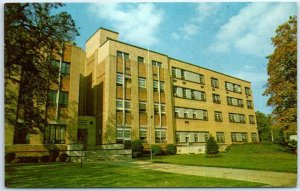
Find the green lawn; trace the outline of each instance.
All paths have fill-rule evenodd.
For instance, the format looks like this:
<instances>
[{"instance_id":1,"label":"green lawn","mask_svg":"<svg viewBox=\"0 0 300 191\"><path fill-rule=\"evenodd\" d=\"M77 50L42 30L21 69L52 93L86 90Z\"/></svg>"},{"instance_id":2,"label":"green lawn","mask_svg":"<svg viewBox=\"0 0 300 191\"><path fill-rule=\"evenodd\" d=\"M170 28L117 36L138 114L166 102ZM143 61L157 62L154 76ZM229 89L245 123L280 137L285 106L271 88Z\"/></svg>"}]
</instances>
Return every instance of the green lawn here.
<instances>
[{"instance_id":1,"label":"green lawn","mask_svg":"<svg viewBox=\"0 0 300 191\"><path fill-rule=\"evenodd\" d=\"M226 167L246 169L252 169L272 171L291 172L297 172L297 155L285 152L284 151L285 148L278 145L272 144L244 144L242 145L234 145L225 153L221 153L221 157L207 158L205 154L178 155L168 156L159 156L155 157L154 162L162 162L179 164L192 165L207 166L222 167Z\"/></svg>"},{"instance_id":2,"label":"green lawn","mask_svg":"<svg viewBox=\"0 0 300 191\"><path fill-rule=\"evenodd\" d=\"M141 169L128 162L109 163L105 162L101 163L85 163L82 169L79 164L73 163L65 163L37 164L10 164L5 166L5 183L7 187L14 188L63 188L70 187L75 188L84 187L88 188L103 187L260 187L264 184L250 182L224 179L184 175L148 170Z\"/></svg>"}]
</instances>

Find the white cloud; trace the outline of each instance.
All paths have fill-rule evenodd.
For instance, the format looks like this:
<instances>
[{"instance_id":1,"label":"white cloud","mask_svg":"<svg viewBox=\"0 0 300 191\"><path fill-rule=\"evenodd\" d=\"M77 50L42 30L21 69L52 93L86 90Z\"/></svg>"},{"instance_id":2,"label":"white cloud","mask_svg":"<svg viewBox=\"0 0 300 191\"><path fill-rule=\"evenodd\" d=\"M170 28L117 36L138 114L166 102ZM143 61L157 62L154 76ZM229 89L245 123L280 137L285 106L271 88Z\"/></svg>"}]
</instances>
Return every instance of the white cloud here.
<instances>
[{"instance_id":1,"label":"white cloud","mask_svg":"<svg viewBox=\"0 0 300 191\"><path fill-rule=\"evenodd\" d=\"M161 22L163 18L163 11L155 7L155 5L151 3L128 4L116 3L92 3L89 9L95 16L100 18L109 20L113 27L117 28L121 38L126 41L145 46L149 46L158 43L157 31Z\"/></svg>"},{"instance_id":2,"label":"white cloud","mask_svg":"<svg viewBox=\"0 0 300 191\"><path fill-rule=\"evenodd\" d=\"M197 35L200 29L200 26L202 22L209 18L217 16L216 15L221 7L221 3L198 3L197 7L196 8L196 13L195 17L192 18L186 23L181 27L179 29L180 32L184 34L183 35L185 39L189 39L194 36Z\"/></svg>"},{"instance_id":3,"label":"white cloud","mask_svg":"<svg viewBox=\"0 0 300 191\"><path fill-rule=\"evenodd\" d=\"M252 3L240 10L240 11L237 15L233 16L228 22L221 27L217 34L215 38L215 42L211 44L210 49L221 52L224 52L225 48L220 51L218 47L229 47L225 50L228 51L234 49L244 53L259 56L266 56L272 52L273 48L271 41L271 37L275 35L275 31L278 26L288 20L290 15L296 14L296 3Z\"/></svg>"}]
</instances>

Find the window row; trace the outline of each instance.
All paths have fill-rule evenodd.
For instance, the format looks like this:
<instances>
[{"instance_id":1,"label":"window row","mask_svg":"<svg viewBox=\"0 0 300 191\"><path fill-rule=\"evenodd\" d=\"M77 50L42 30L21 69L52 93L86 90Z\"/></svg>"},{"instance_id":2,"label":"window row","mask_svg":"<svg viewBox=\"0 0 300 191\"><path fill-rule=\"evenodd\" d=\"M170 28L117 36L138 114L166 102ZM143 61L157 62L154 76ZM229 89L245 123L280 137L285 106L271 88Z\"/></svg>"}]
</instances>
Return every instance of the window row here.
<instances>
[{"instance_id":1,"label":"window row","mask_svg":"<svg viewBox=\"0 0 300 191\"><path fill-rule=\"evenodd\" d=\"M156 92L164 93L165 87L165 85L163 81L161 81L153 80L153 91ZM141 89L146 89L146 79L141 77L139 77L138 80L138 87ZM123 79L123 74L121 73L117 73L117 85L123 85L124 77ZM125 73L125 79L130 79L130 75L126 75Z\"/></svg>"},{"instance_id":2,"label":"window row","mask_svg":"<svg viewBox=\"0 0 300 191\"><path fill-rule=\"evenodd\" d=\"M129 54L124 52L118 51L117 52L117 57L121 57L125 59L125 60L129 60ZM140 65L141 64L145 63L145 58L140 56L137 57L137 61ZM152 60L152 65L154 66L161 67L162 65L162 63L158 61Z\"/></svg>"},{"instance_id":3,"label":"window row","mask_svg":"<svg viewBox=\"0 0 300 191\"><path fill-rule=\"evenodd\" d=\"M227 104L231 106L244 107L243 99L236 98L232 97L227 97ZM214 103L221 104L221 99L219 94L212 94L213 102ZM253 102L250 100L246 100L247 102L247 108L249 109L253 109Z\"/></svg>"},{"instance_id":4,"label":"window row","mask_svg":"<svg viewBox=\"0 0 300 191\"><path fill-rule=\"evenodd\" d=\"M126 141L131 140L131 131L132 131L130 127L117 127L116 134L117 143L123 143ZM155 143L165 143L167 142L166 137L166 129L164 128L158 128L160 129L155 129L154 135L155 137ZM140 139L143 143L147 143L148 141L148 132L147 128L142 128L144 127L140 128L139 135Z\"/></svg>"},{"instance_id":5,"label":"window row","mask_svg":"<svg viewBox=\"0 0 300 191\"><path fill-rule=\"evenodd\" d=\"M59 96L59 104L61 108L65 108L68 107L68 96L69 96L68 92L64 91L60 91ZM55 106L57 103L58 90L50 90L49 93L49 100L50 106Z\"/></svg>"},{"instance_id":6,"label":"window row","mask_svg":"<svg viewBox=\"0 0 300 191\"><path fill-rule=\"evenodd\" d=\"M180 87L176 87L176 85L173 89L174 93L174 96L177 97L190 99L204 101L206 100L206 97L205 92L191 89Z\"/></svg>"},{"instance_id":7,"label":"window row","mask_svg":"<svg viewBox=\"0 0 300 191\"><path fill-rule=\"evenodd\" d=\"M183 108L179 107L175 107L175 117L177 118L194 119L204 120L208 120L208 118L207 111L205 110L199 109Z\"/></svg>"},{"instance_id":8,"label":"window row","mask_svg":"<svg viewBox=\"0 0 300 191\"><path fill-rule=\"evenodd\" d=\"M203 84L203 85L205 84L204 77L202 74L200 74L192 72L177 68L173 67L172 68L172 77L175 78L181 79L197 83Z\"/></svg>"}]
</instances>

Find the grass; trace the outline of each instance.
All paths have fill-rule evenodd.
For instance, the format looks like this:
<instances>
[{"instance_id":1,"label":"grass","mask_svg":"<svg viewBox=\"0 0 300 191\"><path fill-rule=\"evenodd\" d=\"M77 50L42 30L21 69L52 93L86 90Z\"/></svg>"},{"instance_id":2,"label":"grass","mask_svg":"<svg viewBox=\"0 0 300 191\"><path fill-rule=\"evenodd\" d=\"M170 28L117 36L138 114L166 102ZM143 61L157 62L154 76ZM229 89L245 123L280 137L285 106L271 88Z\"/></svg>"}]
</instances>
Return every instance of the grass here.
<instances>
[{"instance_id":1,"label":"grass","mask_svg":"<svg viewBox=\"0 0 300 191\"><path fill-rule=\"evenodd\" d=\"M274 144L245 144L241 145L233 145L227 153L221 153L221 157L208 158L205 154L184 155L162 156L157 156L154 160L154 162L161 162L179 164L191 165L204 166L225 167L245 169L250 169L272 171L286 172L290 172L297 173L297 155L285 152L285 148L281 146Z\"/></svg>"},{"instance_id":2,"label":"grass","mask_svg":"<svg viewBox=\"0 0 300 191\"><path fill-rule=\"evenodd\" d=\"M260 183L214 178L186 175L175 174L143 169L141 169L128 162L120 162L110 163L105 162L101 163L85 163L82 169L79 164L73 163L60 163L38 164L12 164L6 165L5 172L5 183L6 187L15 188L80 188L121 187L260 187L265 185Z\"/></svg>"}]
</instances>

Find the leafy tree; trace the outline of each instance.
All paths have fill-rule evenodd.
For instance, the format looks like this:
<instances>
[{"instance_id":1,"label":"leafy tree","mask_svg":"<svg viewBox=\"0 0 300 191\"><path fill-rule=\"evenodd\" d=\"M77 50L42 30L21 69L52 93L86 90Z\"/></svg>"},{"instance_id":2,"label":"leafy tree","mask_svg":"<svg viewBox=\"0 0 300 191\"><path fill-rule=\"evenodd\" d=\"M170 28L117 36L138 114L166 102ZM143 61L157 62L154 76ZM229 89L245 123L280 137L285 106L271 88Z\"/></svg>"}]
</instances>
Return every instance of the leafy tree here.
<instances>
[{"instance_id":1,"label":"leafy tree","mask_svg":"<svg viewBox=\"0 0 300 191\"><path fill-rule=\"evenodd\" d=\"M212 135L210 135L207 141L206 150L206 154L211 155L218 154L219 152L219 147L215 139Z\"/></svg>"},{"instance_id":2,"label":"leafy tree","mask_svg":"<svg viewBox=\"0 0 300 191\"><path fill-rule=\"evenodd\" d=\"M256 111L255 113L256 115L257 125L259 136L259 140L263 142L271 142L272 140L272 132L273 134L271 127L271 116L269 115L267 115L259 111Z\"/></svg>"},{"instance_id":3,"label":"leafy tree","mask_svg":"<svg viewBox=\"0 0 300 191\"><path fill-rule=\"evenodd\" d=\"M53 54L59 55L64 43L72 41L79 34L72 18L68 13L64 12L53 14L53 10L63 6L63 4L43 3L6 3L4 7L4 41L5 45L4 50L5 74L5 89L7 90L11 83L18 85L18 92L16 117L15 122L20 118L24 121L22 127L32 131L34 126L42 129L47 123L47 117L48 95L50 85L56 84L58 77L58 68L51 65L51 58L53 58Z\"/></svg>"},{"instance_id":4,"label":"leafy tree","mask_svg":"<svg viewBox=\"0 0 300 191\"><path fill-rule=\"evenodd\" d=\"M290 17L289 21L281 25L277 28L275 37L272 38L272 42L275 47L274 51L271 55L267 57L269 59L268 68L268 73L269 77L266 90L263 95L270 96L267 103L269 106L273 106L273 113L275 121L285 128L285 130L296 132L297 108L297 16L292 16L294 17Z\"/></svg>"}]
</instances>

